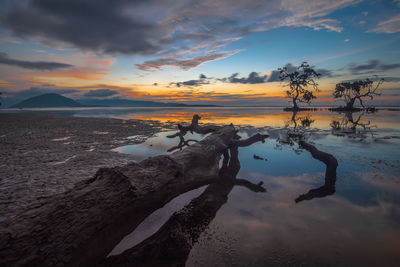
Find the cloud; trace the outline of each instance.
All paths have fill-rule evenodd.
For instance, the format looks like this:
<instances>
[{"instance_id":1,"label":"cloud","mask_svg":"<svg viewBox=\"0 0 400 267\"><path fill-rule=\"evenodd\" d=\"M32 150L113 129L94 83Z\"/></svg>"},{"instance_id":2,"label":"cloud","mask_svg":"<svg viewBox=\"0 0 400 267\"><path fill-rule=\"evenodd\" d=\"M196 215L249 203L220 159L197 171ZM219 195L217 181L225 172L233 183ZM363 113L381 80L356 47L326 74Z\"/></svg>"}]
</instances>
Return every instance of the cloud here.
<instances>
[{"instance_id":1,"label":"cloud","mask_svg":"<svg viewBox=\"0 0 400 267\"><path fill-rule=\"evenodd\" d=\"M251 84L256 84L263 83L267 82L267 75L260 75L259 73L255 72L251 72L248 76L247 78L243 77L242 78L238 78L239 73L235 73L233 74L229 77L220 79L221 81L231 83Z\"/></svg>"},{"instance_id":2,"label":"cloud","mask_svg":"<svg viewBox=\"0 0 400 267\"><path fill-rule=\"evenodd\" d=\"M377 78L376 81L380 79L384 79L385 82L400 82L400 77L384 77L380 78ZM370 80L374 80L373 78Z\"/></svg>"},{"instance_id":3,"label":"cloud","mask_svg":"<svg viewBox=\"0 0 400 267\"><path fill-rule=\"evenodd\" d=\"M340 32L342 32L343 28L337 25L340 23L336 20L332 19L328 19L306 20L302 20L304 19L298 20L294 19L290 19L283 23L282 26L293 27L298 27L302 26L312 28L315 30L320 30L325 29L329 31Z\"/></svg>"},{"instance_id":4,"label":"cloud","mask_svg":"<svg viewBox=\"0 0 400 267\"><path fill-rule=\"evenodd\" d=\"M204 74L200 74L199 79L195 80L191 80L180 82L171 82L170 85L174 85L177 87L185 86L186 87L194 87L210 83L211 78L206 77Z\"/></svg>"},{"instance_id":5,"label":"cloud","mask_svg":"<svg viewBox=\"0 0 400 267\"><path fill-rule=\"evenodd\" d=\"M350 40L351 39L348 38L344 39L344 42L349 42Z\"/></svg>"},{"instance_id":6,"label":"cloud","mask_svg":"<svg viewBox=\"0 0 400 267\"><path fill-rule=\"evenodd\" d=\"M19 44L22 42L13 38L7 37L9 36L0 35L0 43L6 43Z\"/></svg>"},{"instance_id":7,"label":"cloud","mask_svg":"<svg viewBox=\"0 0 400 267\"><path fill-rule=\"evenodd\" d=\"M280 71L278 70L273 70L270 75L268 79L268 82L281 82L280 75ZM290 63L288 63L283 67L286 67L289 72L294 72L296 69L296 67Z\"/></svg>"},{"instance_id":8,"label":"cloud","mask_svg":"<svg viewBox=\"0 0 400 267\"><path fill-rule=\"evenodd\" d=\"M13 59L9 58L7 54L5 53L0 52L0 64L15 66L28 69L43 70L53 70L65 68L69 68L73 67L73 65L62 63L55 62L35 61L28 61Z\"/></svg>"},{"instance_id":9,"label":"cloud","mask_svg":"<svg viewBox=\"0 0 400 267\"><path fill-rule=\"evenodd\" d=\"M376 27L369 31L372 32L381 33L385 33L390 34L400 32L400 14L397 15L385 21L380 22Z\"/></svg>"},{"instance_id":10,"label":"cloud","mask_svg":"<svg viewBox=\"0 0 400 267\"><path fill-rule=\"evenodd\" d=\"M103 78L107 74L107 70L96 70L84 68L78 68L74 69L62 71L58 71L49 73L43 73L36 75L35 76L35 77L42 78L66 78L82 80L94 80Z\"/></svg>"},{"instance_id":11,"label":"cloud","mask_svg":"<svg viewBox=\"0 0 400 267\"><path fill-rule=\"evenodd\" d=\"M11 11L2 13L0 21L1 25L9 30L17 36L24 38L38 39L45 44L74 47L84 50L108 53L150 53L158 50L158 45L151 41L151 37L154 33L152 23L137 19L133 16L129 16L128 12L124 13L124 9L145 1L138 1L116 0L111 4L105 0L92 1L68 0L62 0L57 2L44 0L29 0L17 3Z\"/></svg>"},{"instance_id":12,"label":"cloud","mask_svg":"<svg viewBox=\"0 0 400 267\"><path fill-rule=\"evenodd\" d=\"M6 87L10 87L14 85L13 84L5 80L0 80L0 88Z\"/></svg>"},{"instance_id":13,"label":"cloud","mask_svg":"<svg viewBox=\"0 0 400 267\"><path fill-rule=\"evenodd\" d=\"M321 76L322 78L327 77L331 78L332 77L337 77L332 70L324 69L315 69L317 73L321 74ZM281 82L280 75L280 71L278 70L273 70L269 76L268 81L269 82ZM287 63L285 66L289 72L293 72L297 70L296 66L290 63Z\"/></svg>"},{"instance_id":14,"label":"cloud","mask_svg":"<svg viewBox=\"0 0 400 267\"><path fill-rule=\"evenodd\" d=\"M350 74L356 75L361 74L365 74L377 72L386 71L395 69L400 68L400 64L383 64L378 60L374 59L369 61L365 64L360 64L358 65L354 63L349 64L348 70L352 73Z\"/></svg>"},{"instance_id":15,"label":"cloud","mask_svg":"<svg viewBox=\"0 0 400 267\"><path fill-rule=\"evenodd\" d=\"M279 82L281 81L280 76L280 72L277 70L273 70L270 75L268 79L268 82Z\"/></svg>"},{"instance_id":16,"label":"cloud","mask_svg":"<svg viewBox=\"0 0 400 267\"><path fill-rule=\"evenodd\" d=\"M36 41L53 48L71 48L103 54L124 54L157 55L161 58L138 65L140 70L159 69L163 66L177 66L185 70L195 67L204 62L212 55L219 55L212 60L217 60L233 54L228 51L221 51L228 45L254 32L265 31L281 27L309 27L315 30L342 31L339 21L327 17L332 12L360 2L361 0L316 1L302 0L267 1L261 0L230 0L208 1L186 0L179 1L169 0L114 0L111 5L107 0L90 1L86 0L60 0L56 1L42 0L17 1L9 10L0 10L0 26L16 37Z\"/></svg>"},{"instance_id":17,"label":"cloud","mask_svg":"<svg viewBox=\"0 0 400 267\"><path fill-rule=\"evenodd\" d=\"M316 69L316 72L320 74L321 74L322 79L324 77L329 77L329 78L333 77L337 77L339 75L335 75L333 71L332 70L324 69Z\"/></svg>"},{"instance_id":18,"label":"cloud","mask_svg":"<svg viewBox=\"0 0 400 267\"><path fill-rule=\"evenodd\" d=\"M181 60L176 58L161 58L153 60L145 61L144 63L135 65L137 69L144 71L155 70L153 69L159 70L165 67L176 67L182 70L189 70L198 66L206 62L222 59L238 53L241 50L234 50L232 51L224 51L212 53L203 56L199 56L188 59Z\"/></svg>"},{"instance_id":19,"label":"cloud","mask_svg":"<svg viewBox=\"0 0 400 267\"><path fill-rule=\"evenodd\" d=\"M119 92L114 90L106 89L98 89L96 90L91 90L88 92L83 94L83 96L90 97L107 97L119 94Z\"/></svg>"},{"instance_id":20,"label":"cloud","mask_svg":"<svg viewBox=\"0 0 400 267\"><path fill-rule=\"evenodd\" d=\"M385 83L386 82L390 82L399 83L400 81L400 77L382 76L377 76L373 77L365 77L375 82L377 82L383 79ZM357 79L344 80L344 82L353 82L361 80L361 78L355 78Z\"/></svg>"}]
</instances>

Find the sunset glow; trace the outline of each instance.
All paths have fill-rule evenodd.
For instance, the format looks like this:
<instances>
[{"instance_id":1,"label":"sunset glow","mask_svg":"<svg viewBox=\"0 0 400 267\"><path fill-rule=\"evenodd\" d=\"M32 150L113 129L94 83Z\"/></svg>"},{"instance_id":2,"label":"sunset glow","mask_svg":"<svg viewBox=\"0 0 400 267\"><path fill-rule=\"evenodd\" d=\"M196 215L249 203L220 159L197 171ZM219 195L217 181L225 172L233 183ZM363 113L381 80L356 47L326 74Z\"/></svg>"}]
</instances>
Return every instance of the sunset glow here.
<instances>
[{"instance_id":1,"label":"sunset glow","mask_svg":"<svg viewBox=\"0 0 400 267\"><path fill-rule=\"evenodd\" d=\"M230 106L286 106L285 89L276 70L288 64L297 65L306 60L323 75L318 81L320 90L314 105L335 105L331 96L335 84L344 80L362 79L376 75L386 80L382 87L383 96L376 98L376 105L398 105L400 100L399 78L400 70L400 29L399 18L400 6L398 1L325 0L311 1L236 1L234 5L229 1L185 1L178 3L171 1L148 1L144 4L122 1L113 1L112 6L94 1L79 5L79 1L61 1L59 7L47 1L17 1L8 0L0 2L0 90L3 94L5 105L11 105L23 98L46 92L55 92L74 99L85 98L84 94L90 90L107 89L115 91L114 95L105 97L196 104L212 104ZM102 21L107 14L109 21Z\"/></svg>"}]
</instances>

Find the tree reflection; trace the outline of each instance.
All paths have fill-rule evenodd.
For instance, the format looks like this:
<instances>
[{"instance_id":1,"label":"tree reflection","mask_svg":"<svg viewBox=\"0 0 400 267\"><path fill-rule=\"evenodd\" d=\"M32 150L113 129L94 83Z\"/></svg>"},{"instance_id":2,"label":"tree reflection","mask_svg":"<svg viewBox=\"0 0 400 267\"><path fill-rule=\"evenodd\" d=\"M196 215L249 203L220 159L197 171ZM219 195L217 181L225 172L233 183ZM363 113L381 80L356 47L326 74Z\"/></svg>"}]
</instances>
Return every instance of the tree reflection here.
<instances>
[{"instance_id":1,"label":"tree reflection","mask_svg":"<svg viewBox=\"0 0 400 267\"><path fill-rule=\"evenodd\" d=\"M362 118L365 114L365 111L358 115L357 119L353 119L353 112L346 112L341 120L333 120L330 125L332 130L332 134L338 136L348 136L348 137L364 139L369 135L373 136L372 128L376 128L376 125L371 125L371 122L369 121L362 120Z\"/></svg>"},{"instance_id":2,"label":"tree reflection","mask_svg":"<svg viewBox=\"0 0 400 267\"><path fill-rule=\"evenodd\" d=\"M310 128L314 121L309 114L300 116L297 111L293 111L292 114L291 119L285 122L285 128L277 139L276 149L282 149L282 145L287 145L291 146L296 153L299 154L302 152L302 147L294 147L300 140L308 139L308 132Z\"/></svg>"}]
</instances>

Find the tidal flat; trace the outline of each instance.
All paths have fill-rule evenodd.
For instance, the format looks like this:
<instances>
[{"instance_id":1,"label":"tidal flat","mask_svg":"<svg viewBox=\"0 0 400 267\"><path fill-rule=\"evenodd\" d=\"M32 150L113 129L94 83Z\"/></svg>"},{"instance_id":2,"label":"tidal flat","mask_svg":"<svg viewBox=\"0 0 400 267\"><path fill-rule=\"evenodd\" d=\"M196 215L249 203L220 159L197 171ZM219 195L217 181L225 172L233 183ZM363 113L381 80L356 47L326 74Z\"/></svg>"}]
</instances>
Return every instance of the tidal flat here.
<instances>
[{"instance_id":1,"label":"tidal flat","mask_svg":"<svg viewBox=\"0 0 400 267\"><path fill-rule=\"evenodd\" d=\"M39 206L50 196L64 192L69 189L77 182L93 177L98 169L104 167L111 167L128 163L133 159L130 155L116 153L111 150L124 144L133 144L141 142L161 130L160 123L153 121L124 120L108 118L79 118L60 115L38 114L0 114L0 217L4 221L27 209Z\"/></svg>"},{"instance_id":2,"label":"tidal flat","mask_svg":"<svg viewBox=\"0 0 400 267\"><path fill-rule=\"evenodd\" d=\"M189 266L398 266L400 241L400 132L399 113L395 110L383 110L373 113L339 113L322 110L293 113L271 108L243 108L239 109L219 108L199 109L148 109L104 112L100 110L72 110L74 116L38 114L1 114L0 144L1 148L1 213L2 223L28 209L40 206L53 196L65 192L84 179L90 179L99 168L120 166L159 155L172 155L168 150L179 143L179 138L167 138L175 133L177 122L187 125L194 114L199 114L204 125L220 125L234 123L242 140L261 132L269 136L264 143L259 142L238 149L237 179L248 181L255 185L262 182L266 192L255 192L242 186L227 187L216 185L203 186L179 196L151 214L139 225L129 232L108 252L109 256L117 257L135 251L162 232L166 223L180 215L191 216L189 211L197 199L213 199L215 193L211 189L226 190L226 201L213 206L216 215L205 218L208 224L204 227L183 261ZM318 149L335 157L338 163L335 179L327 179L325 165L299 144L299 136ZM201 140L207 136L188 133L187 138Z\"/></svg>"}]
</instances>

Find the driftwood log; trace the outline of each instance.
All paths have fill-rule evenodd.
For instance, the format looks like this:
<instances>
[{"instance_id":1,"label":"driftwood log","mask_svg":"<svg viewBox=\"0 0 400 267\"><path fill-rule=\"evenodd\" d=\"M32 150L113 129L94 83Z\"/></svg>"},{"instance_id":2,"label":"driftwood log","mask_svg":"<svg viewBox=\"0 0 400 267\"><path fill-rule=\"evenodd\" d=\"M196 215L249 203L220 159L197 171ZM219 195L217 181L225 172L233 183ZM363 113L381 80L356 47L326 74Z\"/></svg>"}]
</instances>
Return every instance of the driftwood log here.
<instances>
[{"instance_id":1,"label":"driftwood log","mask_svg":"<svg viewBox=\"0 0 400 267\"><path fill-rule=\"evenodd\" d=\"M42 206L31 209L14 218L0 223L0 266L93 266L103 263L108 254L124 236L132 231L150 214L181 194L216 181L220 178L219 163L222 155L227 155L227 149L232 149L250 144L257 141L263 141L267 136L258 134L246 140L239 140L233 125L202 127L197 124L200 117L194 116L191 126L179 126L181 134L192 131L203 134L212 133L205 138L182 150L169 155L152 157L137 163L131 163L122 167L100 169L93 178L83 181L67 192L50 198Z\"/></svg>"},{"instance_id":2,"label":"driftwood log","mask_svg":"<svg viewBox=\"0 0 400 267\"><path fill-rule=\"evenodd\" d=\"M153 235L139 244L117 256L111 256L104 261L100 266L141 266L145 267L160 266L184 266L188 257L192 247L202 233L214 218L218 210L227 202L229 194L234 186L244 186L254 192L264 192L266 191L261 182L258 184L254 184L246 180L235 178L240 169L240 163L238 157L238 148L233 146L230 150L230 155L224 152L224 159L223 164L219 172L219 179L207 187L201 195L194 199L180 211L173 214L165 224Z\"/></svg>"}]
</instances>

